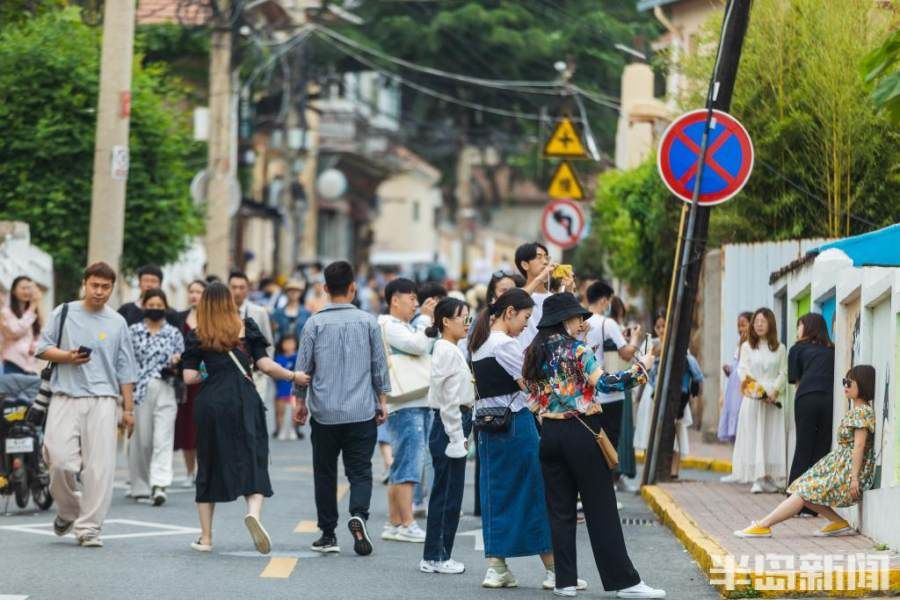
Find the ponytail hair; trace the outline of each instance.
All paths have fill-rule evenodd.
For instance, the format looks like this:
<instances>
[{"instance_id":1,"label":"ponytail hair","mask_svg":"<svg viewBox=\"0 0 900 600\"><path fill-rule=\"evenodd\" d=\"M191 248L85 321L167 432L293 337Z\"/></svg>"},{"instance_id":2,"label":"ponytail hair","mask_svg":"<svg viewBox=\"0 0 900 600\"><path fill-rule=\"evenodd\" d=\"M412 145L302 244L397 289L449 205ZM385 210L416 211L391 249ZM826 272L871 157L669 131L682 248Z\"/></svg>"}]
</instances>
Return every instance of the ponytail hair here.
<instances>
[{"instance_id":1,"label":"ponytail hair","mask_svg":"<svg viewBox=\"0 0 900 600\"><path fill-rule=\"evenodd\" d=\"M437 304L435 308L433 324L424 331L428 337L435 338L439 337L444 331L444 324L443 322L445 318L453 318L460 315L464 309L468 307L467 303L456 298L448 297L443 297Z\"/></svg>"},{"instance_id":2,"label":"ponytail hair","mask_svg":"<svg viewBox=\"0 0 900 600\"><path fill-rule=\"evenodd\" d=\"M534 302L529 294L520 288L513 288L503 294L491 305L485 308L479 316L477 320L473 331L469 338L469 351L472 355L484 344L490 335L492 320L502 315L508 308L512 308L516 312L534 307Z\"/></svg>"}]
</instances>

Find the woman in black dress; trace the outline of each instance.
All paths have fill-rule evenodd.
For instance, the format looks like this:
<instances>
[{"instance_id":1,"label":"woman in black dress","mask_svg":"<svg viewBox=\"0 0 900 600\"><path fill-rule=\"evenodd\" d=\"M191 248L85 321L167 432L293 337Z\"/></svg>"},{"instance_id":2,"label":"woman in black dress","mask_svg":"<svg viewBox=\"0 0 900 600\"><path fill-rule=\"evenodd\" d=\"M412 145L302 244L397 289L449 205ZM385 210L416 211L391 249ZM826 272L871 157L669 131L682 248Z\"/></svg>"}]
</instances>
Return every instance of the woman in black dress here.
<instances>
[{"instance_id":1,"label":"woman in black dress","mask_svg":"<svg viewBox=\"0 0 900 600\"><path fill-rule=\"evenodd\" d=\"M797 343L790 348L788 356L788 382L796 385L795 406L796 446L789 476L789 484L802 475L830 451L832 439L834 368L834 347L828 335L825 319L819 314L809 312L798 319ZM809 509L804 508L802 513L814 515Z\"/></svg>"},{"instance_id":2,"label":"woman in black dress","mask_svg":"<svg viewBox=\"0 0 900 600\"><path fill-rule=\"evenodd\" d=\"M264 406L253 382L251 372L253 365L271 377L304 385L309 384L306 374L285 370L266 355L268 343L254 321L248 317L242 321L228 289L223 283L211 283L204 292L197 308L197 328L188 335L183 361L185 383L189 385L201 382L200 363L204 363L208 375L195 402L195 421L198 429L196 495L201 531L200 538L190 546L201 553L212 550L212 519L216 503L233 501L242 495L246 500L248 512L244 520L257 550L266 555L271 549L270 538L260 522L260 513L264 497L271 497L272 491L267 467L269 462L268 439Z\"/></svg>"}]
</instances>

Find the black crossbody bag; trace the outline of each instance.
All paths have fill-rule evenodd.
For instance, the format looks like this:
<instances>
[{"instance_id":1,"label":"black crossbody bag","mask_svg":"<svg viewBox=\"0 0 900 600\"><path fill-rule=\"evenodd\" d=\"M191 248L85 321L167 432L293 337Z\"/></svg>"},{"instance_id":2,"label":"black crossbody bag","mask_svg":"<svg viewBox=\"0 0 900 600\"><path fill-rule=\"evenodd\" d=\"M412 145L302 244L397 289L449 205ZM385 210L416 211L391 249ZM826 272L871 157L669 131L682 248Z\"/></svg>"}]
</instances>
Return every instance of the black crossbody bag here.
<instances>
[{"instance_id":1,"label":"black crossbody bag","mask_svg":"<svg viewBox=\"0 0 900 600\"><path fill-rule=\"evenodd\" d=\"M484 396L489 397L514 393L521 391L517 383L504 371L495 358L492 357L475 362L470 361L470 366L475 377L475 386L476 400L480 400ZM512 419L511 405L514 399L505 406L485 407L476 409L473 421L473 427L479 432L503 433L509 430Z\"/></svg>"}]
</instances>

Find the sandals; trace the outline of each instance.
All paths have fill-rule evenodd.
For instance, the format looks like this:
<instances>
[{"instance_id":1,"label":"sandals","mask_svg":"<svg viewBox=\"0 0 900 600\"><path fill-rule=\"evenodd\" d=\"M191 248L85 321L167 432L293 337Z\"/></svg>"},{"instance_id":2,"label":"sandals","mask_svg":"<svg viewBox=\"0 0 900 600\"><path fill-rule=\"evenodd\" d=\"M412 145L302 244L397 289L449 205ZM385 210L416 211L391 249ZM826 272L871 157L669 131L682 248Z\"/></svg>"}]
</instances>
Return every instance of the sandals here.
<instances>
[{"instance_id":1,"label":"sandals","mask_svg":"<svg viewBox=\"0 0 900 600\"><path fill-rule=\"evenodd\" d=\"M256 550L262 554L269 554L271 550L271 541L268 534L258 519L254 516L248 514L244 519L244 523L248 530L254 543Z\"/></svg>"},{"instance_id":2,"label":"sandals","mask_svg":"<svg viewBox=\"0 0 900 600\"><path fill-rule=\"evenodd\" d=\"M212 544L205 544L201 543L201 538L198 538L196 541L190 544L190 547L194 550L198 552L202 552L207 553L212 551Z\"/></svg>"}]
</instances>

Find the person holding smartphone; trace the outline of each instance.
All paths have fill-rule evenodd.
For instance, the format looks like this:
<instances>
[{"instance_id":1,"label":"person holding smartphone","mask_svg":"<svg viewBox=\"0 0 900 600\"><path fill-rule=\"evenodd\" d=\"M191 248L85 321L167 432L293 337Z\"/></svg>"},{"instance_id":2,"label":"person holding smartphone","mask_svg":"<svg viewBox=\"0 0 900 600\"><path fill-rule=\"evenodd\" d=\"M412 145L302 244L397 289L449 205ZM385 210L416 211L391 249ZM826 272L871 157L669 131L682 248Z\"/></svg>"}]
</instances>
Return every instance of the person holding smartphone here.
<instances>
[{"instance_id":1,"label":"person holding smartphone","mask_svg":"<svg viewBox=\"0 0 900 600\"><path fill-rule=\"evenodd\" d=\"M102 547L100 533L112 499L116 457L117 404L121 396L123 407L121 423L130 438L134 425L133 385L137 380L138 368L126 320L107 305L116 281L116 272L107 263L99 262L88 266L83 275L84 299L57 307L42 332L36 350L36 356L55 364L50 384L52 393L47 415L44 444L50 475L50 492L56 502L58 513L53 524L54 531L60 538L73 529L80 547Z\"/></svg>"}]
</instances>

